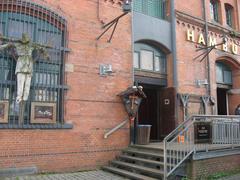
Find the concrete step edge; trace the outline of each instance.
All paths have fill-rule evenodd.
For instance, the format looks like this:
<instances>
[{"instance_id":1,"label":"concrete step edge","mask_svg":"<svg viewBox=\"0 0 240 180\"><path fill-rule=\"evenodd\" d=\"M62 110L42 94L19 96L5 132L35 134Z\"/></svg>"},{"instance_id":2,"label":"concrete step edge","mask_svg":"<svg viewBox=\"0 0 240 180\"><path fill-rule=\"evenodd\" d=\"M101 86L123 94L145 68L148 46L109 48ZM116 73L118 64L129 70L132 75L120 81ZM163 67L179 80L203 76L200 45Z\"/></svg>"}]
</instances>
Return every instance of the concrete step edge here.
<instances>
[{"instance_id":1,"label":"concrete step edge","mask_svg":"<svg viewBox=\"0 0 240 180\"><path fill-rule=\"evenodd\" d=\"M136 157L125 155L121 155L117 158L128 160L130 160L137 161L149 164L153 164L159 166L164 166L164 162L162 161L157 161L148 159L144 159L142 158ZM174 166L171 164L166 164L169 166Z\"/></svg>"},{"instance_id":2,"label":"concrete step edge","mask_svg":"<svg viewBox=\"0 0 240 180\"><path fill-rule=\"evenodd\" d=\"M131 149L129 148L122 151L125 153L129 153L141 155L152 156L152 157L163 158L164 154L163 156L163 153L154 153L150 152L140 151L135 149Z\"/></svg>"},{"instance_id":3,"label":"concrete step edge","mask_svg":"<svg viewBox=\"0 0 240 180\"><path fill-rule=\"evenodd\" d=\"M134 173L129 171L124 170L114 167L108 166L104 166L102 169L109 172L120 175L124 177L131 178L131 179L144 180L157 180L157 179L146 176L139 174Z\"/></svg>"},{"instance_id":4,"label":"concrete step edge","mask_svg":"<svg viewBox=\"0 0 240 180\"><path fill-rule=\"evenodd\" d=\"M155 169L142 166L129 163L119 161L115 160L111 162L111 164L123 167L131 168L135 170L141 171L146 173L153 174L159 176L163 176L164 172L160 170Z\"/></svg>"}]
</instances>

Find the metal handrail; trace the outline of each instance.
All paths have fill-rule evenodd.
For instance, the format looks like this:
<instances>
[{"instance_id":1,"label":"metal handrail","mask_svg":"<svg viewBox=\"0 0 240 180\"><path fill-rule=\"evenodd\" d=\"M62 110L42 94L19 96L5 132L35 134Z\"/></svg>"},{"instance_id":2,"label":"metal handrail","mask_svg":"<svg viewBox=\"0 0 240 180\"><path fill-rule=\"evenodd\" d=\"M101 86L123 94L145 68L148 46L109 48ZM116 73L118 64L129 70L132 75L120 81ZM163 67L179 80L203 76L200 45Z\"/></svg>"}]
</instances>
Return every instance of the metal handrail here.
<instances>
[{"instance_id":1,"label":"metal handrail","mask_svg":"<svg viewBox=\"0 0 240 180\"><path fill-rule=\"evenodd\" d=\"M188 118L186 121L185 121L182 123L176 128L168 135L164 138L164 141L166 141L170 139L171 139L172 135L173 137L178 131L179 133L179 131L183 126L184 128L184 125L188 123L191 119L193 117Z\"/></svg>"},{"instance_id":2,"label":"metal handrail","mask_svg":"<svg viewBox=\"0 0 240 180\"><path fill-rule=\"evenodd\" d=\"M235 146L240 146L240 116L231 115L227 116L219 115L221 116L215 115L196 115L192 116L182 123L167 136L164 139L164 180L170 175L194 152L196 152L197 145L195 143L194 130L194 126L195 122L203 121L204 122L212 122L213 139L211 144L214 145L220 144L221 145L225 144L229 144L232 149ZM179 139L181 137L184 139Z\"/></svg>"},{"instance_id":3,"label":"metal handrail","mask_svg":"<svg viewBox=\"0 0 240 180\"><path fill-rule=\"evenodd\" d=\"M109 136L124 126L129 120L129 118L126 118L125 120L112 129L106 133L104 135L104 139L107 139L108 137Z\"/></svg>"},{"instance_id":4,"label":"metal handrail","mask_svg":"<svg viewBox=\"0 0 240 180\"><path fill-rule=\"evenodd\" d=\"M191 145L191 141L194 139L190 136L192 135L188 136L188 137L190 141L185 145L184 143L176 144L175 142L179 141L178 140L177 138L181 135L184 135L185 137L185 133L193 126L193 122L195 121L195 118L191 117L182 123L174 130L167 136L164 139L164 179L166 179L175 169L179 167L179 165L183 163L194 151L194 147L192 143ZM178 147L176 148L181 150L177 151L173 150L179 145L182 147ZM167 164L170 164L170 168L169 169ZM170 148L171 144L172 144L172 148ZM166 161L168 160L169 162Z\"/></svg>"}]
</instances>

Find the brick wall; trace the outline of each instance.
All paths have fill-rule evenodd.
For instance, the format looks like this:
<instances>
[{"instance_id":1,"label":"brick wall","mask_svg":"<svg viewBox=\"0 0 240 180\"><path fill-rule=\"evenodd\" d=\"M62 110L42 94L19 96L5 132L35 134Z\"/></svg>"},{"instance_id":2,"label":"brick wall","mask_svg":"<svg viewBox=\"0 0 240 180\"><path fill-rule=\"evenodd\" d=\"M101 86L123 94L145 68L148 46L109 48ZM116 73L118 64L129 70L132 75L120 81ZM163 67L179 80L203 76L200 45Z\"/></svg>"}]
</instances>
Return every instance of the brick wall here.
<instances>
[{"instance_id":1,"label":"brick wall","mask_svg":"<svg viewBox=\"0 0 240 180\"><path fill-rule=\"evenodd\" d=\"M124 120L127 116L118 94L132 84L132 63L131 40L131 18L129 14L120 20L111 44L107 42L110 32L105 35L101 40L96 41L96 37L103 31L102 26L103 22L108 22L122 13L120 5L122 1L101 1L98 15L98 5L96 0L33 0L36 2L54 10L58 13L62 14L68 21L68 32L69 36L68 43L71 50L68 56L67 61L66 84L70 87L65 97L65 103L66 107L65 116L65 122L73 124L73 129L69 130L0 130L0 168L29 167L36 166L40 172L46 172L75 171L79 170L92 169L105 164L116 156L120 151L128 145L129 141L129 130L127 125L107 139L103 138L104 133ZM108 64L112 64L114 73L109 77L99 77L99 63Z\"/></svg>"},{"instance_id":2,"label":"brick wall","mask_svg":"<svg viewBox=\"0 0 240 180\"><path fill-rule=\"evenodd\" d=\"M177 14L177 25L176 30L177 44L177 56L178 78L179 84L178 93L186 93L198 95L200 96L208 94L207 86L203 86L199 87L196 86L196 80L202 80L208 78L208 69L206 58L201 62L199 61L201 57L196 60L193 59L202 53L202 51L196 52L196 47L200 45L197 42L200 34L205 32L204 23L203 19L201 20L196 18L203 18L202 11L202 5L201 1L187 2L186 3L182 2L176 2L176 9L181 12L189 14L191 16L186 16ZM220 5L219 3L221 14L220 19L221 19L220 23L212 22L208 16L209 26L209 32L208 37L210 36L217 39L217 43L222 42L222 35L226 34L228 38L229 48L228 52L221 51L222 46L218 46L219 49L215 49L209 54L210 62L210 73L211 91L211 95L217 99L216 67L215 63L218 61L224 62L231 67L233 74L233 89L240 89L239 78L240 60L239 56L235 56L231 52L231 48L230 44L233 43L238 44L240 41L240 37L233 37L229 35L229 31L233 30L226 26L226 21L224 3L230 3L234 8L234 21L235 23L234 30L238 31L239 31L238 25L238 21L239 13L237 13L238 8L240 5L236 0L231 0L229 1L220 1ZM230 114L234 114L234 111L240 100L239 95L231 95L229 98L229 110ZM187 30L194 31L195 37L195 42L187 41ZM208 106L207 112L210 114L214 113L215 115L217 112L217 107ZM209 14L209 0L206 0L207 7L206 10L207 14ZM196 112L199 110L194 108L196 107L191 106L191 111ZM181 119L182 115L181 108L180 106L179 119ZM238 46L238 55L239 55L240 50ZM191 8L187 8L187 6L191 6Z\"/></svg>"},{"instance_id":3,"label":"brick wall","mask_svg":"<svg viewBox=\"0 0 240 180\"><path fill-rule=\"evenodd\" d=\"M232 171L240 169L240 155L235 155L231 156L227 156L215 158L208 159L202 160L193 161L188 163L187 166L187 176L191 179L205 179L210 175L212 175L216 173L220 173Z\"/></svg>"},{"instance_id":4,"label":"brick wall","mask_svg":"<svg viewBox=\"0 0 240 180\"><path fill-rule=\"evenodd\" d=\"M225 7L224 5L225 3L229 4L234 8L233 17L234 25L234 29L238 30L239 32L239 18L240 16L239 11L240 5L238 1L236 0L220 0L219 3L218 13L219 15L219 23L216 23L223 26L224 27L228 27L226 21ZM176 8L177 10L199 18L203 18L203 12L202 8L203 4L202 0L197 1L193 1L184 0L180 1L176 1ZM210 12L210 0L205 0L206 4L206 10L207 18L211 23Z\"/></svg>"}]
</instances>

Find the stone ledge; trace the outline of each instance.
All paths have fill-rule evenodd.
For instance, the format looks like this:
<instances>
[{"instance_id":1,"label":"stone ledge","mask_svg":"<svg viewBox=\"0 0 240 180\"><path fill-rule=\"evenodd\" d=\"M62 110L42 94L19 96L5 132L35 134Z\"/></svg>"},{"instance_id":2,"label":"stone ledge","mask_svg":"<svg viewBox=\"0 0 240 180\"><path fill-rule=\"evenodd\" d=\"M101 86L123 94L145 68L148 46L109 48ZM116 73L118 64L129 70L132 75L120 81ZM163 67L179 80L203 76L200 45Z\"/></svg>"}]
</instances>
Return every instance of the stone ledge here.
<instances>
[{"instance_id":1,"label":"stone ledge","mask_svg":"<svg viewBox=\"0 0 240 180\"><path fill-rule=\"evenodd\" d=\"M23 168L14 168L0 169L0 177L9 177L16 176L29 175L36 174L38 172L37 167L27 167Z\"/></svg>"},{"instance_id":2,"label":"stone ledge","mask_svg":"<svg viewBox=\"0 0 240 180\"><path fill-rule=\"evenodd\" d=\"M69 124L65 123L67 124L36 124L32 125L34 124L24 125L16 125L4 124L0 124L0 129L44 129L42 130L47 129L45 130L54 129L73 129L73 124Z\"/></svg>"}]
</instances>

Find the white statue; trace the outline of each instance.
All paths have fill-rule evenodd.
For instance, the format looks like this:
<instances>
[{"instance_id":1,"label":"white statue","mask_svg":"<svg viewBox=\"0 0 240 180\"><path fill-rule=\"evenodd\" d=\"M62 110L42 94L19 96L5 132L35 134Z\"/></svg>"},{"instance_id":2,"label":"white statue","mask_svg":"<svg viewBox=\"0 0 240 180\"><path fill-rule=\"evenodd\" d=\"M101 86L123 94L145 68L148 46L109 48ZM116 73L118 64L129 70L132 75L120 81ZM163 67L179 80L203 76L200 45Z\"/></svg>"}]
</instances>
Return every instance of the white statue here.
<instances>
[{"instance_id":1,"label":"white statue","mask_svg":"<svg viewBox=\"0 0 240 180\"><path fill-rule=\"evenodd\" d=\"M19 103L23 101L27 101L28 100L31 82L31 80L33 72L33 63L34 63L32 55L33 55L33 51L36 50L42 54L45 58L49 59L49 58L46 52L45 48L50 46L45 46L34 43L31 42L29 37L27 34L23 33L22 35L22 39L18 40L12 40L11 39L9 43L2 45L0 45L0 50L8 49L10 48L14 48L17 54L17 60L15 73L17 77L17 93L16 102ZM10 39L6 38L0 37L0 39L4 39L8 40Z\"/></svg>"}]
</instances>

